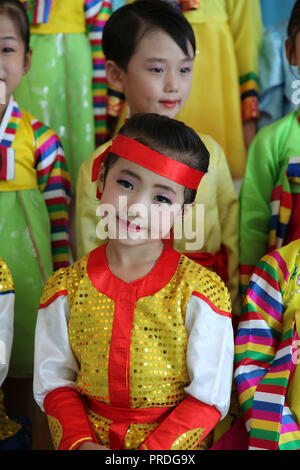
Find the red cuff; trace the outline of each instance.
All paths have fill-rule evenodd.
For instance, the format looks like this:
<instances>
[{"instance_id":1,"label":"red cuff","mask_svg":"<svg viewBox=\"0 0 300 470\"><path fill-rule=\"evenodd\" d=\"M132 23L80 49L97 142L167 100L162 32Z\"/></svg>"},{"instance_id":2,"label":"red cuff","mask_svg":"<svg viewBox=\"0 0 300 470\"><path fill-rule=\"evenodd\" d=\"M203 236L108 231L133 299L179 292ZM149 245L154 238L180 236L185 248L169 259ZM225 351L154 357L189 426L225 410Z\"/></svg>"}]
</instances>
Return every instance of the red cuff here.
<instances>
[{"instance_id":1,"label":"red cuff","mask_svg":"<svg viewBox=\"0 0 300 470\"><path fill-rule=\"evenodd\" d=\"M218 410L213 406L208 405L189 395L155 428L155 429L145 440L140 446L140 450L170 450L177 439L185 433L197 429L202 428L203 432L200 439L195 443L194 448L203 440L216 425L219 421L221 416Z\"/></svg>"},{"instance_id":2,"label":"red cuff","mask_svg":"<svg viewBox=\"0 0 300 470\"><path fill-rule=\"evenodd\" d=\"M256 96L253 96L249 97L245 97L242 101L242 105L241 103L242 109L242 119L243 121L254 120L258 120L260 115L259 110L258 98Z\"/></svg>"},{"instance_id":3,"label":"red cuff","mask_svg":"<svg viewBox=\"0 0 300 470\"><path fill-rule=\"evenodd\" d=\"M86 441L91 441L97 444L97 440L95 436L86 411L86 407L82 397L77 391L69 387L63 387L54 390L47 395L44 401L44 407L49 419L50 424L54 417L55 425L52 427L55 428L55 434L52 430L50 425L52 435L55 447L59 450L74 450L82 443Z\"/></svg>"}]
</instances>

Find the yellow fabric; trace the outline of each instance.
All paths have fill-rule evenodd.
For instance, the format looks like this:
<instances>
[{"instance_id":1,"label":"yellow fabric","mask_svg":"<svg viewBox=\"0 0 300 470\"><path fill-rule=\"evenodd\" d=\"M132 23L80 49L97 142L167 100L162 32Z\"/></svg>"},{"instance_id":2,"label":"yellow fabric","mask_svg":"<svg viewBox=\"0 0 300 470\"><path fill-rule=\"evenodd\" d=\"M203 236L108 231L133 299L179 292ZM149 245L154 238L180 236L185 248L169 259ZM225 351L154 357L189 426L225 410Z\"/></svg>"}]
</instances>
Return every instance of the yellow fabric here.
<instances>
[{"instance_id":1,"label":"yellow fabric","mask_svg":"<svg viewBox=\"0 0 300 470\"><path fill-rule=\"evenodd\" d=\"M197 52L194 64L193 81L191 94L186 104L176 117L197 131L211 136L223 147L231 172L233 179L243 178L246 161L246 154L243 137L239 78L253 72L258 76L258 56L262 33L262 27L259 0L212 0L208 1L199 1L199 9L183 13L193 28L196 39Z\"/></svg>"},{"instance_id":2,"label":"yellow fabric","mask_svg":"<svg viewBox=\"0 0 300 470\"><path fill-rule=\"evenodd\" d=\"M219 277L186 257L182 255L177 269L169 283L161 290L152 295L137 300L131 338L129 379L130 383L130 407L135 408L151 408L177 405L185 396L184 389L190 382L186 366L186 354L188 337L185 326L185 314L187 305L193 292L203 293L218 309L229 312L231 309L229 293ZM114 302L96 289L90 280L86 271L88 255L86 255L71 266L54 273L46 284L41 300L42 304L50 300L57 292L67 290L70 315L68 327L70 345L81 367L76 381L76 388L82 394L110 405L108 382L108 366L112 326L114 311ZM150 424L131 424L125 438L125 449L136 449L156 426L155 422ZM104 445L108 445L110 420L104 418L89 410L88 414L99 442ZM186 445L182 436L181 445ZM172 340L176 334L176 344ZM81 326L84 317L84 328Z\"/></svg>"},{"instance_id":3,"label":"yellow fabric","mask_svg":"<svg viewBox=\"0 0 300 470\"><path fill-rule=\"evenodd\" d=\"M47 416L49 428L53 442L55 449L57 449L60 445L63 434L62 426L61 425L59 421L55 417L48 415Z\"/></svg>"},{"instance_id":4,"label":"yellow fabric","mask_svg":"<svg viewBox=\"0 0 300 470\"><path fill-rule=\"evenodd\" d=\"M218 144L208 136L199 134L210 153L210 162L208 172L203 179L198 189L195 202L204 205L205 213L204 228L204 245L200 251L216 254L223 243L228 254L228 281L227 286L230 292L233 308L233 314L240 315L238 252L239 239L238 220L238 202L224 153ZM77 200L76 208L77 232L77 249L79 257L105 242L96 238L96 226L100 219L96 215L96 210L99 205L99 201L96 197L96 183L91 183L92 166L95 157L105 150L111 142L107 142L96 150L89 160L83 163L80 169L76 188ZM175 240L174 247L178 252L186 252L185 245L188 240ZM195 207L186 216L187 223L194 217Z\"/></svg>"},{"instance_id":5,"label":"yellow fabric","mask_svg":"<svg viewBox=\"0 0 300 470\"><path fill-rule=\"evenodd\" d=\"M81 33L86 31L86 26L84 10L84 6L85 0L53 0L52 6L48 23L36 25L31 25L31 34L47 34L70 33Z\"/></svg>"},{"instance_id":6,"label":"yellow fabric","mask_svg":"<svg viewBox=\"0 0 300 470\"><path fill-rule=\"evenodd\" d=\"M29 113L23 110L21 110L22 115L17 132L11 147L15 150L15 180L6 181L0 180L0 191L18 191L28 189L38 188L36 170L34 167L34 157L36 149L34 143L34 134L31 122L33 121L34 117ZM48 132L44 135L49 138Z\"/></svg>"},{"instance_id":7,"label":"yellow fabric","mask_svg":"<svg viewBox=\"0 0 300 470\"><path fill-rule=\"evenodd\" d=\"M9 290L14 290L14 284L11 273L7 265L4 260L0 257L0 292L11 291Z\"/></svg>"},{"instance_id":8,"label":"yellow fabric","mask_svg":"<svg viewBox=\"0 0 300 470\"><path fill-rule=\"evenodd\" d=\"M6 411L4 404L4 395L2 390L0 388L0 441L11 437L14 435L21 429L21 425L12 420L7 416Z\"/></svg>"},{"instance_id":9,"label":"yellow fabric","mask_svg":"<svg viewBox=\"0 0 300 470\"><path fill-rule=\"evenodd\" d=\"M300 239L298 241L288 245L280 250L281 255L283 255L283 249L287 254L284 258L288 267L291 263L289 261L295 259L295 271L297 266L297 271L293 278L293 271L291 271L291 275L289 278L288 285L283 296L283 302L286 307L284 315L284 329L288 329L295 320L296 332L297 330L298 342L300 339L300 291L299 293L300 285ZM295 415L298 423L300 423L300 368L299 363L300 357L299 353L300 347L300 343L297 344L298 356L292 358L297 361L297 363L291 383L288 390L287 402L294 415Z\"/></svg>"}]
</instances>

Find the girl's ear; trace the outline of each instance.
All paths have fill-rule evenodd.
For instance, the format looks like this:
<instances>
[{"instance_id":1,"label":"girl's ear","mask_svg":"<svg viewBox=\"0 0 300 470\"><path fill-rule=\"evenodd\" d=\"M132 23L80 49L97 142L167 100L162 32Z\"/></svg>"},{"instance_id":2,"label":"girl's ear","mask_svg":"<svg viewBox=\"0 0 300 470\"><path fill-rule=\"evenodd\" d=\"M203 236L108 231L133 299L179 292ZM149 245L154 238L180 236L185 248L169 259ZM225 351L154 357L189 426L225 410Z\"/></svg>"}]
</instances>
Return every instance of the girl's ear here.
<instances>
[{"instance_id":1,"label":"girl's ear","mask_svg":"<svg viewBox=\"0 0 300 470\"><path fill-rule=\"evenodd\" d=\"M97 186L100 193L102 194L104 190L104 181L105 169L103 161L101 164L99 173L97 181Z\"/></svg>"},{"instance_id":2,"label":"girl's ear","mask_svg":"<svg viewBox=\"0 0 300 470\"><path fill-rule=\"evenodd\" d=\"M123 91L124 85L124 74L125 72L114 62L116 61L109 60L105 62L106 75L107 81L109 85L118 90Z\"/></svg>"},{"instance_id":3,"label":"girl's ear","mask_svg":"<svg viewBox=\"0 0 300 470\"><path fill-rule=\"evenodd\" d=\"M32 55L32 48L30 48L28 52L25 54L24 69L23 73L24 75L27 74L30 69L31 65Z\"/></svg>"},{"instance_id":4,"label":"girl's ear","mask_svg":"<svg viewBox=\"0 0 300 470\"><path fill-rule=\"evenodd\" d=\"M285 42L285 47L286 55L287 59L290 64L290 65L297 66L297 61L295 51L295 49L292 53L292 46L290 38L287 38Z\"/></svg>"}]
</instances>

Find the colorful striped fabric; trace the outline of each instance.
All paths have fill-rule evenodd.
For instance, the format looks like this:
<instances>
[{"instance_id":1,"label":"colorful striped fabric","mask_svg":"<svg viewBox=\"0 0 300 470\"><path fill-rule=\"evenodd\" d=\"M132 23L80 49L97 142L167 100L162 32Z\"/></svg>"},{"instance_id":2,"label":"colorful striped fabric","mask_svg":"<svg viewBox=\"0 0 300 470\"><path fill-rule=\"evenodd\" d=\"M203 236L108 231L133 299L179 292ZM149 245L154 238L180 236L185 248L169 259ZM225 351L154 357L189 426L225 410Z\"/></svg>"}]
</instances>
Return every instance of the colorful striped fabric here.
<instances>
[{"instance_id":1,"label":"colorful striped fabric","mask_svg":"<svg viewBox=\"0 0 300 470\"><path fill-rule=\"evenodd\" d=\"M259 81L257 75L253 72L251 72L245 75L244 75L239 78L240 84L240 90L242 106L242 116L243 120L257 119L259 116L258 97L259 85Z\"/></svg>"},{"instance_id":2,"label":"colorful striped fabric","mask_svg":"<svg viewBox=\"0 0 300 470\"><path fill-rule=\"evenodd\" d=\"M69 265L69 241L68 218L68 210L67 206L69 202L71 192L70 187L70 178L68 173L63 149L58 138L54 132L36 119L31 122L34 133L36 149L35 156L35 166L37 170L37 174L38 184L46 203L49 215L51 226L51 231L52 249L54 269L64 267Z\"/></svg>"},{"instance_id":3,"label":"colorful striped fabric","mask_svg":"<svg viewBox=\"0 0 300 470\"><path fill-rule=\"evenodd\" d=\"M51 9L52 5L52 0L21 0L25 7L28 15L29 23L32 25L44 23L48 22Z\"/></svg>"},{"instance_id":4,"label":"colorful striped fabric","mask_svg":"<svg viewBox=\"0 0 300 470\"><path fill-rule=\"evenodd\" d=\"M21 117L21 113L15 99L13 99L12 104L12 108L9 119L7 123L6 128L3 134L0 144L1 146L10 147L11 147L13 141L19 125Z\"/></svg>"},{"instance_id":5,"label":"colorful striped fabric","mask_svg":"<svg viewBox=\"0 0 300 470\"><path fill-rule=\"evenodd\" d=\"M293 157L289 159L286 171L275 186L272 192L270 203L271 215L268 252L274 251L284 245L284 239L289 221L290 221L293 209L293 193L300 191L299 187L300 181L300 157ZM251 274L253 272L254 266L250 265L240 265L240 286L242 295L244 295L246 291Z\"/></svg>"},{"instance_id":6,"label":"colorful striped fabric","mask_svg":"<svg viewBox=\"0 0 300 470\"><path fill-rule=\"evenodd\" d=\"M236 337L235 358L235 379L242 412L250 435L250 442L249 449L300 449L300 429L286 402L287 389L294 370L292 359L297 338L294 317L286 318L286 307L283 300L284 293L290 281L290 268L295 264L289 264L289 268L280 250L266 255L258 264L253 273L247 291L243 308L243 312Z\"/></svg>"},{"instance_id":7,"label":"colorful striped fabric","mask_svg":"<svg viewBox=\"0 0 300 470\"><path fill-rule=\"evenodd\" d=\"M105 59L102 47L102 39L103 29L112 12L112 5L110 0L86 0L84 6L87 28L89 32L90 40L92 51L93 73L93 100L95 127L95 131L96 145L99 146L108 140L107 111L107 86L105 70Z\"/></svg>"}]
</instances>

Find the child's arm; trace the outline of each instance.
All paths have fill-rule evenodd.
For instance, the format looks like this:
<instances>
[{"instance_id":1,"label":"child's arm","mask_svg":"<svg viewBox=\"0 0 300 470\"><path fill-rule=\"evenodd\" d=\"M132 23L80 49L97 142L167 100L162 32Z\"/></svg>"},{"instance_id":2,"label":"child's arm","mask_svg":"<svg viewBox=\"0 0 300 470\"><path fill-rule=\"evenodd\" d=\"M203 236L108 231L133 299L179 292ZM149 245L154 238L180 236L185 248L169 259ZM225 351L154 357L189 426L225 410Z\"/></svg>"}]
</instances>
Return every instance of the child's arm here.
<instances>
[{"instance_id":1,"label":"child's arm","mask_svg":"<svg viewBox=\"0 0 300 470\"><path fill-rule=\"evenodd\" d=\"M50 129L37 121L33 121L32 125L34 133L36 149L35 158L35 167L37 171L38 185L44 197L48 210L51 227L51 236L53 260L54 270L69 265L69 239L68 216L68 206L70 202L70 179L66 164L63 148L56 134Z\"/></svg>"},{"instance_id":2,"label":"child's arm","mask_svg":"<svg viewBox=\"0 0 300 470\"><path fill-rule=\"evenodd\" d=\"M9 270L5 262L0 260L1 265L0 282L0 387L1 387L8 373L11 350L13 338L14 303L15 297L13 281Z\"/></svg>"},{"instance_id":3,"label":"child's arm","mask_svg":"<svg viewBox=\"0 0 300 470\"><path fill-rule=\"evenodd\" d=\"M187 396L158 426L146 439L141 445L139 449L160 450L176 450L193 449L204 439L220 420L224 418L229 408L233 366L233 333L231 320L229 295L224 293L226 289L215 274L211 273L212 284L214 284L216 299L219 297L224 310L219 309L210 299L199 292L194 292L188 305L186 315L186 327L189 337L187 353L187 367L190 379L190 384L186 389Z\"/></svg>"},{"instance_id":4,"label":"child's arm","mask_svg":"<svg viewBox=\"0 0 300 470\"><path fill-rule=\"evenodd\" d=\"M97 443L87 415L83 399L75 389L75 382L78 372L78 365L69 345L68 336L69 307L66 292L63 288L52 289L53 293L49 294L53 285L57 285L56 281L59 271L50 278L47 284L42 298L37 321L35 339L34 397L39 406L48 416L49 425L55 447L60 450L68 450L75 449L82 443L87 441Z\"/></svg>"},{"instance_id":5,"label":"child's arm","mask_svg":"<svg viewBox=\"0 0 300 470\"><path fill-rule=\"evenodd\" d=\"M271 207L270 202L273 189L278 179L278 162L280 150L277 145L276 138L272 139L273 133L269 132L268 127L260 130L251 145L249 150L246 170L240 194L240 267L241 291L244 296L249 280L250 276L255 266L258 262L268 251L268 244L271 216Z\"/></svg>"},{"instance_id":6,"label":"child's arm","mask_svg":"<svg viewBox=\"0 0 300 470\"><path fill-rule=\"evenodd\" d=\"M89 33L92 53L93 73L93 82L92 86L93 98L95 129L95 134L96 146L99 146L108 140L107 106L107 86L105 72L105 59L102 46L102 39L103 29L112 12L111 0L85 0L84 6L87 28Z\"/></svg>"},{"instance_id":7,"label":"child's arm","mask_svg":"<svg viewBox=\"0 0 300 470\"><path fill-rule=\"evenodd\" d=\"M260 119L258 125L260 127L268 125L284 116L284 76L282 50L284 46L284 41L276 27L270 27L264 31L262 44L260 52L259 61L260 96L259 101Z\"/></svg>"},{"instance_id":8,"label":"child's arm","mask_svg":"<svg viewBox=\"0 0 300 470\"><path fill-rule=\"evenodd\" d=\"M238 68L241 98L242 116L244 122L252 120L256 121L259 117L258 98L258 66L259 50L261 42L263 30L259 0L238 0L226 0L229 22L233 37ZM252 131L252 137L246 143L248 146L250 140L254 137L256 131ZM246 123L246 128L250 125Z\"/></svg>"},{"instance_id":9,"label":"child's arm","mask_svg":"<svg viewBox=\"0 0 300 470\"><path fill-rule=\"evenodd\" d=\"M274 252L261 259L252 275L244 302L243 312L235 342L235 380L241 408L247 428L250 433L250 448L256 448L272 450L278 449L279 433L283 434L291 430L300 434L300 429L285 403L288 382L291 377L295 325L292 321L289 329L283 332L283 320L284 312L283 293L287 284L287 276L285 263L278 252Z\"/></svg>"}]
</instances>

